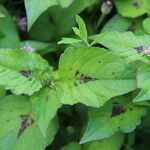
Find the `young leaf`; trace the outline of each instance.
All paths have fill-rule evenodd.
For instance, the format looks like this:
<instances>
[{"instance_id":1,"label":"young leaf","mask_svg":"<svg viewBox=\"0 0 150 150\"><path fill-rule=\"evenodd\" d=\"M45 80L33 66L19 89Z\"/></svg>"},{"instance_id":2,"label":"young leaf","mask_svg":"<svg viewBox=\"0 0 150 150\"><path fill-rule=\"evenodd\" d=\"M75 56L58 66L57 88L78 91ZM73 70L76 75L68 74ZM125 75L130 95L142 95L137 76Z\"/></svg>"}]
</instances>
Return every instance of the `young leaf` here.
<instances>
[{"instance_id":1,"label":"young leaf","mask_svg":"<svg viewBox=\"0 0 150 150\"><path fill-rule=\"evenodd\" d=\"M73 30L76 35L82 39L83 39L82 34L78 28L76 27L72 27Z\"/></svg>"},{"instance_id":2,"label":"young leaf","mask_svg":"<svg viewBox=\"0 0 150 150\"><path fill-rule=\"evenodd\" d=\"M111 51L117 55L118 55L125 59L126 61L131 62L136 60L140 60L144 62L149 62L148 58L147 57L143 57L144 50L148 47L149 47L150 43L150 36L138 36L130 32L120 33L122 32L105 32L107 33L103 33L93 38L95 39L91 45L96 44L94 43L99 43L110 49ZM141 48L141 50L139 53L138 49Z\"/></svg>"},{"instance_id":3,"label":"young leaf","mask_svg":"<svg viewBox=\"0 0 150 150\"><path fill-rule=\"evenodd\" d=\"M23 0L25 1L25 5L28 19L28 30L29 30L38 17L45 11L50 7L55 5L59 5L63 7L67 7L74 1L72 0L56 0L50 1L52 0L47 0L43 2L42 0Z\"/></svg>"},{"instance_id":4,"label":"young leaf","mask_svg":"<svg viewBox=\"0 0 150 150\"><path fill-rule=\"evenodd\" d=\"M54 91L50 89L47 88L43 89L39 92L34 94L31 98L33 108L35 113L37 117L37 123L43 134L45 136L47 132L48 127L50 122L55 116L57 112L57 109L61 107L61 103L58 98L55 92L56 91Z\"/></svg>"},{"instance_id":5,"label":"young leaf","mask_svg":"<svg viewBox=\"0 0 150 150\"><path fill-rule=\"evenodd\" d=\"M33 52L29 52L21 50L0 50L0 85L6 86L5 87L6 89L10 89L13 93L18 95L23 94L31 95L35 92L42 88L44 80L48 80L50 75L51 74L45 73L47 72L52 73L52 69L49 67L48 63L37 54Z\"/></svg>"},{"instance_id":6,"label":"young leaf","mask_svg":"<svg viewBox=\"0 0 150 150\"><path fill-rule=\"evenodd\" d=\"M78 24L80 33L81 33L83 39L87 40L87 31L86 26L82 18L78 15L76 15L76 21Z\"/></svg>"},{"instance_id":7,"label":"young leaf","mask_svg":"<svg viewBox=\"0 0 150 150\"><path fill-rule=\"evenodd\" d=\"M91 106L98 107L103 105L107 101L111 98L120 95L124 94L136 89L136 84L133 75L133 70L121 59L109 52L104 49L96 48L68 48L65 52L60 58L59 69L58 74L59 72L60 82L57 83L57 93L61 102L65 104L74 104L80 102L86 105Z\"/></svg>"},{"instance_id":8,"label":"young leaf","mask_svg":"<svg viewBox=\"0 0 150 150\"><path fill-rule=\"evenodd\" d=\"M56 134L58 127L56 120L52 120L49 126L49 129L45 138L42 134L42 133L37 125L36 118L31 113L31 108L32 108L31 104L29 100L22 96L8 96L6 97L0 101L0 120L1 124L0 133L0 141L1 149L4 150L31 150L35 149L38 150L44 150L53 140L55 134Z\"/></svg>"},{"instance_id":9,"label":"young leaf","mask_svg":"<svg viewBox=\"0 0 150 150\"><path fill-rule=\"evenodd\" d=\"M68 7L64 9L63 9L60 7L54 7L50 9L51 16L53 16L54 21L57 25L57 29L61 35L66 35L66 33L69 33L74 25L75 25L75 19L74 19L76 14L78 14L84 10L85 9L91 6L95 3L96 3L97 0L74 0L72 4ZM58 15L55 15L56 14Z\"/></svg>"},{"instance_id":10,"label":"young leaf","mask_svg":"<svg viewBox=\"0 0 150 150\"><path fill-rule=\"evenodd\" d=\"M19 48L19 42L20 42L18 34L16 30L16 28L11 17L7 11L4 7L0 5L0 10L5 16L4 18L0 18L0 32L2 37L6 37L5 38L1 38L0 41L0 48ZM9 33L8 31L9 28Z\"/></svg>"},{"instance_id":11,"label":"young leaf","mask_svg":"<svg viewBox=\"0 0 150 150\"><path fill-rule=\"evenodd\" d=\"M63 37L65 38L61 38L63 39L57 43L60 45L61 44L67 44L74 45L74 44L82 42L82 40L77 39L73 38L69 38Z\"/></svg>"},{"instance_id":12,"label":"young leaf","mask_svg":"<svg viewBox=\"0 0 150 150\"><path fill-rule=\"evenodd\" d=\"M144 66L143 67L138 69L137 74L137 82L138 88L142 89L141 90L140 92L134 100L135 101L143 101L150 100L150 86L149 88L150 82L150 66L149 64Z\"/></svg>"},{"instance_id":13,"label":"young leaf","mask_svg":"<svg viewBox=\"0 0 150 150\"><path fill-rule=\"evenodd\" d=\"M134 130L137 125L139 125L140 122L142 117L146 114L146 109L142 106L136 106L125 98L123 97L119 97L109 102L101 108L97 109L91 109L90 113L89 114L89 122L87 128L83 137L80 143L85 143L87 142L105 138L109 137L116 133L122 131L120 132L128 133Z\"/></svg>"},{"instance_id":14,"label":"young leaf","mask_svg":"<svg viewBox=\"0 0 150 150\"><path fill-rule=\"evenodd\" d=\"M114 0L114 2L116 6L118 11L122 16L126 17L130 17L134 18L142 15L146 13L147 13L147 9L148 11L147 6L148 5L146 1L147 0L128 0L124 1L120 0Z\"/></svg>"}]
</instances>

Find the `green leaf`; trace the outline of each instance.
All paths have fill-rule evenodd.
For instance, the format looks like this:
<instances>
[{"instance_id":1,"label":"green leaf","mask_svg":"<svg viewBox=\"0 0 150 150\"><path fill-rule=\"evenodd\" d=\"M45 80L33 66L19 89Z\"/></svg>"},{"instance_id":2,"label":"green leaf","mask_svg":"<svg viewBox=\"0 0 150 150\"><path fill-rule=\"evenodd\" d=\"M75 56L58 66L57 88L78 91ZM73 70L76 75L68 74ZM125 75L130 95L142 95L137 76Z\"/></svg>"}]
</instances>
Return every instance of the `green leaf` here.
<instances>
[{"instance_id":1,"label":"green leaf","mask_svg":"<svg viewBox=\"0 0 150 150\"><path fill-rule=\"evenodd\" d=\"M108 48L115 54L122 57L124 59L129 62L135 61L136 60L140 60L144 62L149 62L148 58L147 57L143 57L144 51L148 46L149 48L150 42L150 36L143 35L139 36L136 35L130 32L120 33L122 32L105 32L107 33L103 33L95 37L93 37L94 41L92 44L99 43ZM142 53L138 53L135 49L139 47L143 47L143 51Z\"/></svg>"},{"instance_id":2,"label":"green leaf","mask_svg":"<svg viewBox=\"0 0 150 150\"><path fill-rule=\"evenodd\" d=\"M89 122L87 128L83 137L80 143L83 143L95 140L106 138L111 136L116 133L122 131L120 132L128 133L133 131L137 125L139 125L140 122L142 117L146 114L146 109L142 106L135 106L134 103L130 102L130 101L123 97L119 97L115 99L114 100L107 103L102 107L98 109L91 109L89 113Z\"/></svg>"},{"instance_id":3,"label":"green leaf","mask_svg":"<svg viewBox=\"0 0 150 150\"><path fill-rule=\"evenodd\" d=\"M80 31L77 27L72 27L73 30L75 34L81 38L82 40L82 35Z\"/></svg>"},{"instance_id":4,"label":"green leaf","mask_svg":"<svg viewBox=\"0 0 150 150\"><path fill-rule=\"evenodd\" d=\"M138 69L137 74L137 82L138 88L142 89L141 90L140 92L134 100L135 101L143 101L150 100L150 90L149 86L150 82L150 66L149 64L144 66L143 67Z\"/></svg>"},{"instance_id":5,"label":"green leaf","mask_svg":"<svg viewBox=\"0 0 150 150\"><path fill-rule=\"evenodd\" d=\"M46 137L44 137L37 124L36 119L32 113L31 112L31 108L32 108L31 104L29 100L22 96L8 96L1 100L0 103L0 120L1 124L0 133L0 141L1 149L4 150L31 150L35 149L38 150L44 150L48 144L49 145L52 142L57 131L58 127L56 120L51 121Z\"/></svg>"},{"instance_id":6,"label":"green leaf","mask_svg":"<svg viewBox=\"0 0 150 150\"><path fill-rule=\"evenodd\" d=\"M41 15L33 25L30 31L30 36L34 39L42 41L49 41L52 39L56 39L57 41L62 37L68 35L71 31L72 33L72 27L75 26L75 15L78 14L85 9L95 3L96 3L97 0L74 0L72 4L68 7L66 8L62 8L59 6L54 6L49 9ZM47 30L48 29L50 30Z\"/></svg>"},{"instance_id":7,"label":"green leaf","mask_svg":"<svg viewBox=\"0 0 150 150\"><path fill-rule=\"evenodd\" d=\"M87 47L89 47L89 44L87 40L87 33L86 26L84 22L80 16L76 15L76 21L78 24L79 28L75 27L72 28L75 34L81 38L79 39L83 39L82 40Z\"/></svg>"},{"instance_id":8,"label":"green leaf","mask_svg":"<svg viewBox=\"0 0 150 150\"><path fill-rule=\"evenodd\" d=\"M38 17L45 11L50 7L55 5L59 5L63 7L67 7L71 4L73 0L47 0L43 2L42 0L23 0L25 1L25 5L28 19L28 30L29 30Z\"/></svg>"},{"instance_id":9,"label":"green leaf","mask_svg":"<svg viewBox=\"0 0 150 150\"><path fill-rule=\"evenodd\" d=\"M123 32L130 31L138 35L145 34L145 32L143 28L143 17L141 17L133 19L122 17L121 16L117 14L118 15L116 15L109 20L103 28L101 32L110 32L114 31Z\"/></svg>"},{"instance_id":10,"label":"green leaf","mask_svg":"<svg viewBox=\"0 0 150 150\"><path fill-rule=\"evenodd\" d=\"M57 43L60 45L61 44L67 44L74 45L74 44L82 42L82 40L77 39L73 38L69 38L63 37L65 38L61 38L63 39Z\"/></svg>"},{"instance_id":11,"label":"green leaf","mask_svg":"<svg viewBox=\"0 0 150 150\"><path fill-rule=\"evenodd\" d=\"M132 24L127 18L121 17L121 16L117 14L118 15L116 15L113 17L106 23L101 32L109 32L113 31L124 32L128 30L128 29Z\"/></svg>"},{"instance_id":12,"label":"green leaf","mask_svg":"<svg viewBox=\"0 0 150 150\"><path fill-rule=\"evenodd\" d=\"M109 52L104 49L96 48L70 48L65 51L65 53L60 57L59 70L58 72L60 80L57 84L57 94L61 102L65 104L74 104L79 102L84 104L90 106L98 107L103 105L107 101L111 98L120 95L124 94L136 89L136 84L133 75L133 70L121 59Z\"/></svg>"},{"instance_id":13,"label":"green leaf","mask_svg":"<svg viewBox=\"0 0 150 150\"><path fill-rule=\"evenodd\" d=\"M81 38L85 39L86 41L87 39L87 31L86 26L82 18L78 15L76 15L76 22L78 23L80 34L81 32Z\"/></svg>"},{"instance_id":14,"label":"green leaf","mask_svg":"<svg viewBox=\"0 0 150 150\"><path fill-rule=\"evenodd\" d=\"M44 89L43 89L39 92L34 94L31 98L32 103L34 111L38 119L37 121L38 125L40 128L43 134L46 135L48 127L50 122L55 116L57 112L57 109L61 107L61 103L58 98L54 90L53 90L46 88Z\"/></svg>"},{"instance_id":15,"label":"green leaf","mask_svg":"<svg viewBox=\"0 0 150 150\"><path fill-rule=\"evenodd\" d=\"M35 92L40 90L44 84L43 82L49 79L50 73L49 76L46 72L52 73L52 69L49 67L48 63L37 54L33 52L29 52L21 50L0 50L0 85L6 86L5 87L6 89L10 89L13 93L17 95L24 94L31 95Z\"/></svg>"},{"instance_id":16,"label":"green leaf","mask_svg":"<svg viewBox=\"0 0 150 150\"><path fill-rule=\"evenodd\" d=\"M147 8L146 6L148 15L150 14L150 1L149 0L145 0L146 4L147 2Z\"/></svg>"},{"instance_id":17,"label":"green leaf","mask_svg":"<svg viewBox=\"0 0 150 150\"><path fill-rule=\"evenodd\" d=\"M18 34L16 30L16 28L12 19L6 9L0 5L0 12L2 12L5 16L4 18L0 18L0 29L1 35L5 38L0 38L0 48L19 48L19 42L20 42Z\"/></svg>"},{"instance_id":18,"label":"green leaf","mask_svg":"<svg viewBox=\"0 0 150 150\"><path fill-rule=\"evenodd\" d=\"M121 147L123 143L124 137L124 135L120 133L118 134L116 134L108 138L101 140L88 143L84 145L83 144L84 150L120 150Z\"/></svg>"},{"instance_id":19,"label":"green leaf","mask_svg":"<svg viewBox=\"0 0 150 150\"><path fill-rule=\"evenodd\" d=\"M149 29L150 25L150 18L146 18L143 22L143 27L148 34L150 34L150 27Z\"/></svg>"},{"instance_id":20,"label":"green leaf","mask_svg":"<svg viewBox=\"0 0 150 150\"><path fill-rule=\"evenodd\" d=\"M72 4L68 7L64 9L61 9L63 8L57 6L53 7L50 9L50 13L54 21L57 28L56 27L57 32L61 35L65 35L70 32L71 32L72 27L75 25L75 21L74 17L75 19L76 14L78 14L87 8L91 6L97 2L97 0L74 0Z\"/></svg>"},{"instance_id":21,"label":"green leaf","mask_svg":"<svg viewBox=\"0 0 150 150\"><path fill-rule=\"evenodd\" d=\"M114 2L116 6L118 11L122 16L126 17L130 17L134 18L142 15L146 13L147 13L147 4L146 0L125 0L127 1L119 0L114 0Z\"/></svg>"}]
</instances>

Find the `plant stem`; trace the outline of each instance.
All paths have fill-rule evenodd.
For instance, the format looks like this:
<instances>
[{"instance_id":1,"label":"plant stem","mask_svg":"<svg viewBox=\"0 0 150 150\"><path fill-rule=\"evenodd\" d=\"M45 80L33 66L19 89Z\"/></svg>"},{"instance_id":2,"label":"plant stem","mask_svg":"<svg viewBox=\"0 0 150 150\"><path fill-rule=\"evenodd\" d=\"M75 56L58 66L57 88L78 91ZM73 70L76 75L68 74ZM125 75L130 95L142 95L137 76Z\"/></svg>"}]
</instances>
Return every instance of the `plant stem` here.
<instances>
[{"instance_id":1,"label":"plant stem","mask_svg":"<svg viewBox=\"0 0 150 150\"><path fill-rule=\"evenodd\" d=\"M96 30L97 30L103 21L106 15L102 13L102 15L100 16L96 26Z\"/></svg>"},{"instance_id":2,"label":"plant stem","mask_svg":"<svg viewBox=\"0 0 150 150\"><path fill-rule=\"evenodd\" d=\"M86 39L82 38L83 41L88 48L90 45Z\"/></svg>"}]
</instances>

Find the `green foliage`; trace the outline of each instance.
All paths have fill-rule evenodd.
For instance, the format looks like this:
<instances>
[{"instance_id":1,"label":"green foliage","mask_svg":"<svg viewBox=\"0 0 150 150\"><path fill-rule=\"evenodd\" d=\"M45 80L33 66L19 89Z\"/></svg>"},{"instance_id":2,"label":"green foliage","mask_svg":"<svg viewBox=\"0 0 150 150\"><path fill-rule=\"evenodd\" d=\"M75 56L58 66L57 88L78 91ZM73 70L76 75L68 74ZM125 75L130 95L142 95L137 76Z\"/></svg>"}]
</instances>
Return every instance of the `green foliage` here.
<instances>
[{"instance_id":1,"label":"green foliage","mask_svg":"<svg viewBox=\"0 0 150 150\"><path fill-rule=\"evenodd\" d=\"M60 58L59 69L59 75L62 82L59 84L58 93L60 97L61 102L67 104L74 104L80 102L90 106L98 107L103 105L106 101L113 97L124 94L136 89L136 85L135 81L130 73L134 71L121 59L109 52L104 49L94 48L68 48L65 52ZM128 74L124 73L128 69Z\"/></svg>"},{"instance_id":2,"label":"green foliage","mask_svg":"<svg viewBox=\"0 0 150 150\"><path fill-rule=\"evenodd\" d=\"M2 35L2 38L0 40L0 48L19 48L19 41L20 43L19 39L18 34L16 30L15 26L12 19L7 11L4 7L0 5L0 12L1 12L6 16L2 18L0 18L0 35ZM8 30L9 28L9 32Z\"/></svg>"},{"instance_id":3,"label":"green foliage","mask_svg":"<svg viewBox=\"0 0 150 150\"><path fill-rule=\"evenodd\" d=\"M48 0L43 3L44 2L40 0L36 1L38 0L24 0L25 2L26 9L28 18L28 29L30 29L33 24L40 15L50 7L55 5L59 5L63 7L67 7L71 4L73 0L51 0L53 1Z\"/></svg>"},{"instance_id":4,"label":"green foliage","mask_svg":"<svg viewBox=\"0 0 150 150\"><path fill-rule=\"evenodd\" d=\"M58 150L131 150L147 150L149 147L150 127L149 121L150 91L150 26L149 20L150 10L150 0L128 0L124 1L118 0L109 1L95 0L24 0L25 1L2 0L0 3L0 124L0 150ZM105 10L108 12L106 17L103 12ZM84 20L78 15L80 12ZM140 145L139 139L142 141Z\"/></svg>"},{"instance_id":5,"label":"green foliage","mask_svg":"<svg viewBox=\"0 0 150 150\"><path fill-rule=\"evenodd\" d=\"M105 25L102 30L102 32L108 32L115 31L124 32L128 30L131 25L131 23L128 19L124 18L119 15L116 15L110 19Z\"/></svg>"},{"instance_id":6,"label":"green foliage","mask_svg":"<svg viewBox=\"0 0 150 150\"><path fill-rule=\"evenodd\" d=\"M150 22L150 18L146 18L143 22L143 27L148 34L150 34L150 28L149 30Z\"/></svg>"},{"instance_id":7,"label":"green foliage","mask_svg":"<svg viewBox=\"0 0 150 150\"><path fill-rule=\"evenodd\" d=\"M68 7L66 8L62 8L58 6L51 7L49 10L39 17L35 23L32 27L30 31L30 36L34 38L35 39L43 41L43 40L47 41L53 38L58 39L58 40L63 36L71 32L72 28L75 24L75 16L88 7L95 3L98 0L74 0L72 4Z\"/></svg>"},{"instance_id":8,"label":"green foliage","mask_svg":"<svg viewBox=\"0 0 150 150\"><path fill-rule=\"evenodd\" d=\"M58 128L57 122L53 120L49 125L49 131L48 131L46 136L43 136L41 131L37 124L36 119L32 113L32 109L31 103L29 100L22 96L8 96L6 97L0 101L0 118L1 122L0 135L0 141L1 149L4 150L21 150L19 149L26 150L26 149L31 150L35 149L38 150L42 150L50 143L51 143Z\"/></svg>"},{"instance_id":9,"label":"green foliage","mask_svg":"<svg viewBox=\"0 0 150 150\"><path fill-rule=\"evenodd\" d=\"M146 109L140 106L136 106L128 100L127 99L122 97L119 97L109 102L101 108L99 109L91 109L89 113L89 122L87 128L83 137L80 143L84 143L90 141L101 139L109 137L119 131L127 133L133 131L138 124L139 126L140 120L141 122L141 117L145 115L146 113Z\"/></svg>"},{"instance_id":10,"label":"green foliage","mask_svg":"<svg viewBox=\"0 0 150 150\"><path fill-rule=\"evenodd\" d=\"M141 91L134 100L135 101L143 101L150 100L150 95L149 84L150 80L149 82L150 74L150 68L149 64L144 66L143 67L138 69L137 74L137 80L138 88L141 88Z\"/></svg>"},{"instance_id":11,"label":"green foliage","mask_svg":"<svg viewBox=\"0 0 150 150\"><path fill-rule=\"evenodd\" d=\"M77 15L76 17L76 21L78 24L79 28L79 32L80 34L77 33L78 36L82 39L88 40L87 39L87 31L86 26L84 22L81 17ZM75 31L75 33L76 33L76 32Z\"/></svg>"},{"instance_id":12,"label":"green foliage","mask_svg":"<svg viewBox=\"0 0 150 150\"><path fill-rule=\"evenodd\" d=\"M26 94L31 95L35 92L40 90L44 85L43 80L48 80L48 78L50 75L45 79L46 72L51 72L51 70L53 69L49 68L48 63L37 54L35 53L18 50L0 50L0 85L3 85L8 90L10 89L13 93L18 95L21 94Z\"/></svg>"},{"instance_id":13,"label":"green foliage","mask_svg":"<svg viewBox=\"0 0 150 150\"><path fill-rule=\"evenodd\" d=\"M150 41L150 37L145 35L138 36L130 32L121 33L119 32L107 32L93 37L91 38L95 39L93 43L93 44L98 43L102 44L103 45L109 49L114 53L123 58L127 61L130 62L137 60L140 60L144 62L149 62L148 58L144 56L143 57L143 53L137 53L136 48L141 47L143 47L143 52L148 46L149 48Z\"/></svg>"},{"instance_id":14,"label":"green foliage","mask_svg":"<svg viewBox=\"0 0 150 150\"><path fill-rule=\"evenodd\" d=\"M143 17L139 17L134 19L126 18L123 17L117 14L118 15L116 15L109 20L105 25L102 30L102 32L110 32L114 31L123 32L130 31L136 34L142 35L140 34L145 34L145 32L143 28Z\"/></svg>"},{"instance_id":15,"label":"green foliage","mask_svg":"<svg viewBox=\"0 0 150 150\"><path fill-rule=\"evenodd\" d=\"M35 93L31 98L32 106L33 104L33 109L38 119L37 122L43 134L46 135L49 124L51 120L55 117L57 110L61 105L61 104L55 92L56 91L51 90L46 88L47 89L42 89L39 93Z\"/></svg>"},{"instance_id":16,"label":"green foliage","mask_svg":"<svg viewBox=\"0 0 150 150\"><path fill-rule=\"evenodd\" d=\"M73 38L69 38L63 37L65 38L61 38L63 39L57 43L60 44L67 44L74 45L74 44L82 42L82 40L80 40Z\"/></svg>"},{"instance_id":17,"label":"green foliage","mask_svg":"<svg viewBox=\"0 0 150 150\"><path fill-rule=\"evenodd\" d=\"M148 6L149 8L147 1L149 0L128 0L124 1L118 0L114 0L114 4L115 3L119 13L123 16L126 17L132 17L132 18L140 16L146 13L147 13L148 10L149 12L148 8L149 10Z\"/></svg>"}]
</instances>

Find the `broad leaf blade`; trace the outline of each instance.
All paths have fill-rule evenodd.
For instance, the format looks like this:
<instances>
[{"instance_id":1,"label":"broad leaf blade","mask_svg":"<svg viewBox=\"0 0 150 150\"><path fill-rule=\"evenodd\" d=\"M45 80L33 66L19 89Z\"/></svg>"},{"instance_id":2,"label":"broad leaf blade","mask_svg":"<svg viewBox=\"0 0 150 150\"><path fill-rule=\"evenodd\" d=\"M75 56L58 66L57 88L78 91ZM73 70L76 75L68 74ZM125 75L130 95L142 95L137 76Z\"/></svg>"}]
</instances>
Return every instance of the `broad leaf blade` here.
<instances>
[{"instance_id":1,"label":"broad leaf blade","mask_svg":"<svg viewBox=\"0 0 150 150\"><path fill-rule=\"evenodd\" d=\"M5 16L4 18L0 18L0 30L2 37L3 37L5 38L0 38L0 48L19 48L19 42L20 42L18 34L16 30L16 28L13 21L11 17L5 8L0 5L0 10ZM9 28L9 33L8 31Z\"/></svg>"},{"instance_id":2,"label":"broad leaf blade","mask_svg":"<svg viewBox=\"0 0 150 150\"><path fill-rule=\"evenodd\" d=\"M19 50L0 50L0 85L6 86L5 87L6 89L10 89L13 93L18 95L21 94L26 94L31 95L35 92L39 90L43 85L42 81L45 80L46 72L47 72L51 73L52 69L50 68L49 67L48 63L37 54L35 53Z\"/></svg>"},{"instance_id":3,"label":"broad leaf blade","mask_svg":"<svg viewBox=\"0 0 150 150\"><path fill-rule=\"evenodd\" d=\"M142 106L136 106L132 103L130 102L126 99L122 97L118 97L118 99L113 99L115 100L111 101L105 105L101 108L96 110L96 109L91 110L89 116L89 122L87 128L83 137L80 143L83 143L95 140L106 138L111 136L116 133L122 131L120 132L128 133L134 130L137 125L139 125L140 122L142 117L146 114L146 109Z\"/></svg>"},{"instance_id":4,"label":"broad leaf blade","mask_svg":"<svg viewBox=\"0 0 150 150\"><path fill-rule=\"evenodd\" d=\"M28 21L28 30L29 30L38 17L45 11L50 7L55 5L59 5L63 7L67 7L71 4L73 0L48 0L45 1L41 0L23 0L25 1L25 5L27 13Z\"/></svg>"},{"instance_id":5,"label":"broad leaf blade","mask_svg":"<svg viewBox=\"0 0 150 150\"><path fill-rule=\"evenodd\" d=\"M75 26L75 15L78 14L88 7L94 4L98 0L74 0L70 6L66 8L61 8L59 5L52 7L47 11L40 16L32 27L30 31L30 36L34 39L42 41L49 41L52 39L60 39L62 36L67 35L71 32L72 32L72 27ZM49 15L52 18L50 19L49 20ZM48 28L49 30L46 29ZM57 30L57 35L56 33Z\"/></svg>"},{"instance_id":6,"label":"broad leaf blade","mask_svg":"<svg viewBox=\"0 0 150 150\"><path fill-rule=\"evenodd\" d=\"M37 150L41 150L45 149L48 144L52 142L58 128L57 122L53 120L50 124L49 128L49 132L47 132L47 136L45 138L42 134L38 126L37 127L36 119L31 113L31 109L32 107L30 101L24 97L20 96L9 96L4 98L4 99L0 101L0 120L1 124L0 133L0 141L1 149L6 150L21 150L19 149L26 150L26 149L31 150L35 149Z\"/></svg>"},{"instance_id":7,"label":"broad leaf blade","mask_svg":"<svg viewBox=\"0 0 150 150\"><path fill-rule=\"evenodd\" d=\"M131 23L128 19L121 16L117 14L118 15L116 15L109 20L102 29L101 33L102 32L109 32L116 31L123 32L127 31L132 24Z\"/></svg>"},{"instance_id":8,"label":"broad leaf blade","mask_svg":"<svg viewBox=\"0 0 150 150\"><path fill-rule=\"evenodd\" d=\"M61 103L57 97L56 93L54 93L56 92L50 89L46 88L44 89L43 89L39 92L34 94L31 98L33 108L36 115L38 119L37 121L38 125L41 130L44 136L45 135L46 135L48 127L50 122L55 116L57 112L58 108L62 107L61 106Z\"/></svg>"},{"instance_id":9,"label":"broad leaf blade","mask_svg":"<svg viewBox=\"0 0 150 150\"><path fill-rule=\"evenodd\" d=\"M124 1L120 0L114 0L114 2L117 8L119 13L123 16L126 17L130 17L134 18L142 15L146 13L147 13L147 5L148 5L146 1L147 0L128 0Z\"/></svg>"},{"instance_id":10,"label":"broad leaf blade","mask_svg":"<svg viewBox=\"0 0 150 150\"><path fill-rule=\"evenodd\" d=\"M121 59L109 52L104 49L94 48L70 48L60 57L59 70L60 82L58 82L57 92L62 103L67 104L72 104L80 102L89 106L99 107L103 105L106 101L115 96L124 94L136 89L136 84L133 75L133 70Z\"/></svg>"},{"instance_id":11,"label":"broad leaf blade","mask_svg":"<svg viewBox=\"0 0 150 150\"><path fill-rule=\"evenodd\" d=\"M94 37L95 41L91 44L99 43L110 49L111 51L117 55L118 55L125 59L126 61L131 62L136 60L140 60L144 62L148 62L148 58L144 57L143 58L144 51L148 46L149 48L150 42L150 37L146 35L142 36L138 36L130 32L120 33L122 32L106 32L101 34L96 37ZM143 51L140 53L137 52L137 48L139 47L143 48Z\"/></svg>"}]
</instances>

